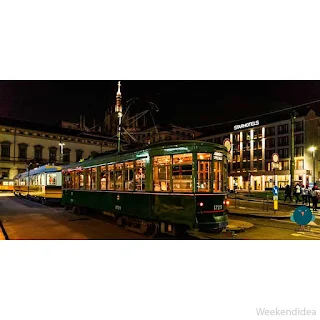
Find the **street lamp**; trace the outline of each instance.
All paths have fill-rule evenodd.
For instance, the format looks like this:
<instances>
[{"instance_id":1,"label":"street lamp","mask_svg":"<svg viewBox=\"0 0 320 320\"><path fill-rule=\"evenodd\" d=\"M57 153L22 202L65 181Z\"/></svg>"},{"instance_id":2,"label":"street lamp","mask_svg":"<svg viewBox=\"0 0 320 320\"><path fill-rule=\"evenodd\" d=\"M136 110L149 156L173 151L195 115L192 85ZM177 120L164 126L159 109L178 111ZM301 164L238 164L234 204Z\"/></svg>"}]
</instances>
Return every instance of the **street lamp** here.
<instances>
[{"instance_id":1,"label":"street lamp","mask_svg":"<svg viewBox=\"0 0 320 320\"><path fill-rule=\"evenodd\" d=\"M66 143L61 143L61 141L59 144L60 148L61 160L63 163L63 148L65 144Z\"/></svg>"},{"instance_id":2,"label":"street lamp","mask_svg":"<svg viewBox=\"0 0 320 320\"><path fill-rule=\"evenodd\" d=\"M315 175L316 177L315 172L315 152L316 148L313 146L312 145L309 149L310 152L312 152L313 162L313 183L315 186Z\"/></svg>"}]
</instances>

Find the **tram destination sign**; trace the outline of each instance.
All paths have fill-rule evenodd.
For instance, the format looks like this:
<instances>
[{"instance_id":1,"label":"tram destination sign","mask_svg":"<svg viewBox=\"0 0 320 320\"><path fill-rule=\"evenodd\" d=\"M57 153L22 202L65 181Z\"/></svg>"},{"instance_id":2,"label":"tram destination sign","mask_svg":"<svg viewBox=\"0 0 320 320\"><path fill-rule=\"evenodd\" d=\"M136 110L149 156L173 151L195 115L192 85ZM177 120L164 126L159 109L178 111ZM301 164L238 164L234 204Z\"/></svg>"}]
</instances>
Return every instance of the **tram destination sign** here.
<instances>
[{"instance_id":1,"label":"tram destination sign","mask_svg":"<svg viewBox=\"0 0 320 320\"><path fill-rule=\"evenodd\" d=\"M260 125L259 124L259 120L255 120L257 121L247 122L249 123L244 123L239 125L235 125L234 128L234 130L237 130L246 128L256 126Z\"/></svg>"}]
</instances>

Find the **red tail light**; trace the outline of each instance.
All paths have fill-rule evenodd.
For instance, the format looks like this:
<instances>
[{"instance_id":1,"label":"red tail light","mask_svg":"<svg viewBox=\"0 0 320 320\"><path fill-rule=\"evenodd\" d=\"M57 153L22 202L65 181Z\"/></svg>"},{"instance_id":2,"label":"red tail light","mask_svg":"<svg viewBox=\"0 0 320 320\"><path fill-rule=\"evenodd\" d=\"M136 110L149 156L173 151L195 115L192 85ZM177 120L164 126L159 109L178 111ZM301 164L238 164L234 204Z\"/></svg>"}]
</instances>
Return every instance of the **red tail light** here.
<instances>
[{"instance_id":1,"label":"red tail light","mask_svg":"<svg viewBox=\"0 0 320 320\"><path fill-rule=\"evenodd\" d=\"M202 202L200 202L199 205L201 207L205 204Z\"/></svg>"}]
</instances>

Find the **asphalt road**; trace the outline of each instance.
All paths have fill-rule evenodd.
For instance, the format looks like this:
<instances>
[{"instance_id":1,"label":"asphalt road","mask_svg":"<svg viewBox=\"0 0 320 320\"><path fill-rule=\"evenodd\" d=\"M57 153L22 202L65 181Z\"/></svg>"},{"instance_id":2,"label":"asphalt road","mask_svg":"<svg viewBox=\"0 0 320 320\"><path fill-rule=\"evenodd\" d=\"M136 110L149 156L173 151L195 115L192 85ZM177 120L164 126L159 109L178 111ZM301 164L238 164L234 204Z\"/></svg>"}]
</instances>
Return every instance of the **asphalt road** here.
<instances>
[{"instance_id":1,"label":"asphalt road","mask_svg":"<svg viewBox=\"0 0 320 320\"><path fill-rule=\"evenodd\" d=\"M246 230L245 232L239 233L235 236L236 239L259 240L320 240L320 228L311 226L310 231L303 231L305 232L298 231L299 227L296 223L291 222L289 219L285 219L277 220L260 218L248 217L241 217L237 216L229 215L230 219L246 221L252 223L254 226L251 228ZM320 220L316 219L315 223L320 225Z\"/></svg>"},{"instance_id":2,"label":"asphalt road","mask_svg":"<svg viewBox=\"0 0 320 320\"><path fill-rule=\"evenodd\" d=\"M85 215L78 216L59 207L47 206L24 199L17 198L12 196L8 197L2 194L0 197L0 217L5 231L9 239L98 239L149 239L144 235L126 230L117 226L113 220L101 214ZM252 223L253 227L243 232L231 233L225 232L221 234L210 234L209 238L222 240L241 239L253 240L264 239L317 240L320 240L320 228L312 227L310 231L300 232L297 224L291 223L289 219L276 221L268 219L260 218L236 216L231 214L229 219L245 221ZM161 235L156 239L173 239L171 236ZM179 239L196 239L193 237L187 236ZM3 233L0 228L0 233L3 239ZM320 219L315 222L320 225Z\"/></svg>"},{"instance_id":3,"label":"asphalt road","mask_svg":"<svg viewBox=\"0 0 320 320\"><path fill-rule=\"evenodd\" d=\"M6 197L2 196L0 199L0 218L7 234L10 240L17 239L148 239L144 235L123 229L113 223L108 222L102 215L100 220L93 217L75 215L59 207L55 207L45 206L38 203L15 197Z\"/></svg>"}]
</instances>

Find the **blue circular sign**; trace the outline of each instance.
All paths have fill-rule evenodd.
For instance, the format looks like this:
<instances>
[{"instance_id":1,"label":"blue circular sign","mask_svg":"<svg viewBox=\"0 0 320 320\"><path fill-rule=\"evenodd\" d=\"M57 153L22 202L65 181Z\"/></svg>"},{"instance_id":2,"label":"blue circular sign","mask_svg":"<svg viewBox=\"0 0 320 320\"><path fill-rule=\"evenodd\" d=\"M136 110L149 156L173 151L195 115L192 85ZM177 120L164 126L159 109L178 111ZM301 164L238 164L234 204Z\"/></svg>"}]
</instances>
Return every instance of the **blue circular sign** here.
<instances>
[{"instance_id":1,"label":"blue circular sign","mask_svg":"<svg viewBox=\"0 0 320 320\"><path fill-rule=\"evenodd\" d=\"M275 185L272 189L272 190L274 196L278 196L279 192L279 188L276 186Z\"/></svg>"}]
</instances>

